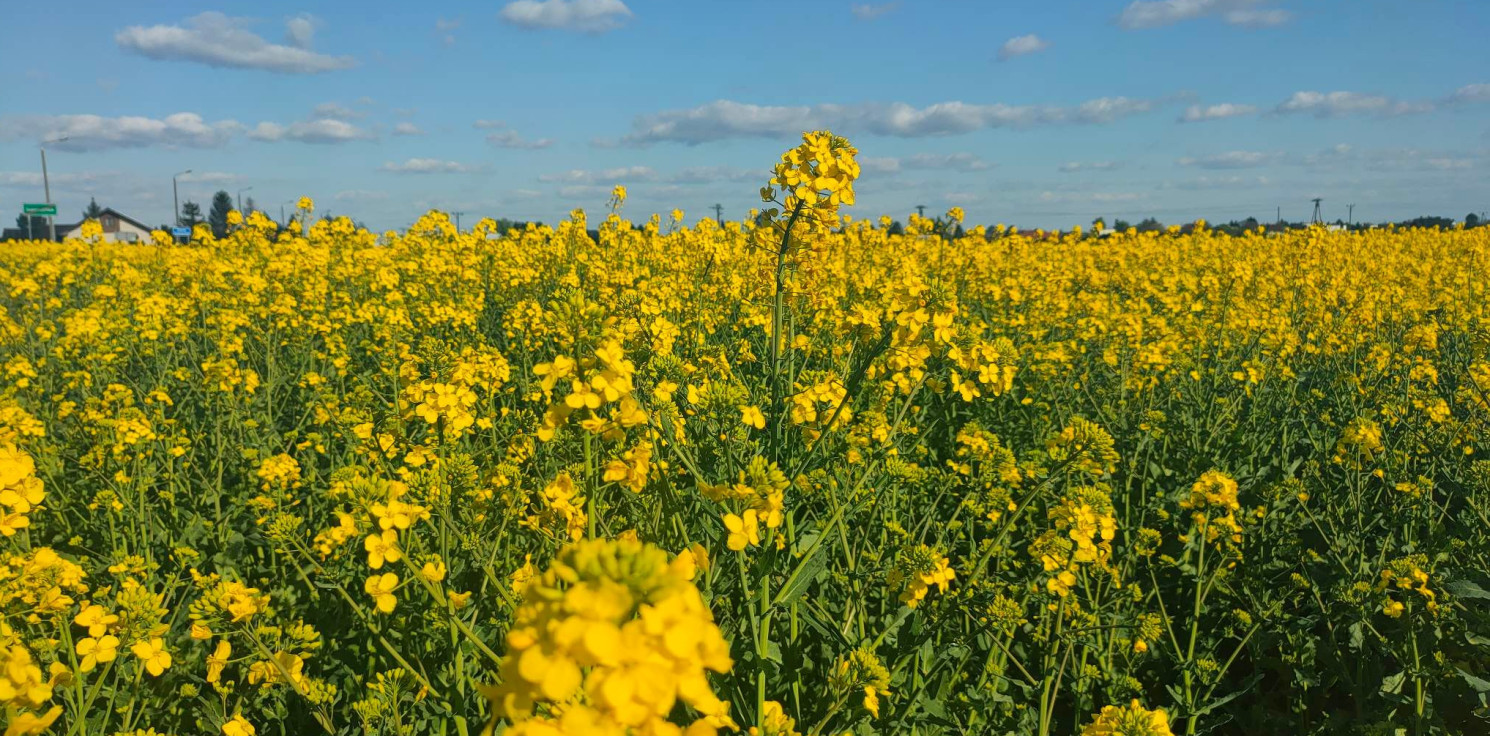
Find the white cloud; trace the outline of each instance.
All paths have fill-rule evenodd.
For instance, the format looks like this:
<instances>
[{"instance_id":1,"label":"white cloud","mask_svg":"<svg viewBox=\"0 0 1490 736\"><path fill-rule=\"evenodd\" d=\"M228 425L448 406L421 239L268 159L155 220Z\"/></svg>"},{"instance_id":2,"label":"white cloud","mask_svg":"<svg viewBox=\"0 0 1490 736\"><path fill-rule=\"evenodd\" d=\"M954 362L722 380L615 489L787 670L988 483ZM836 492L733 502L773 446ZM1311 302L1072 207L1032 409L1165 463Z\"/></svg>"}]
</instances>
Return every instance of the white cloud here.
<instances>
[{"instance_id":1,"label":"white cloud","mask_svg":"<svg viewBox=\"0 0 1490 736\"><path fill-rule=\"evenodd\" d=\"M1057 167L1060 172L1065 173L1075 173L1083 171L1110 171L1119 168L1120 164L1110 161L1084 162L1077 162L1074 161L1062 163Z\"/></svg>"},{"instance_id":2,"label":"white cloud","mask_svg":"<svg viewBox=\"0 0 1490 736\"><path fill-rule=\"evenodd\" d=\"M862 172L867 173L895 173L901 170L899 159L894 157L867 157L861 156L857 160Z\"/></svg>"},{"instance_id":3,"label":"white cloud","mask_svg":"<svg viewBox=\"0 0 1490 736\"><path fill-rule=\"evenodd\" d=\"M120 175L116 172L95 173L91 172L60 172L49 175L49 182L52 187L80 187L92 185L106 179L115 179ZM38 171L0 171L0 187L29 189L33 187L39 188L43 186L43 175Z\"/></svg>"},{"instance_id":4,"label":"white cloud","mask_svg":"<svg viewBox=\"0 0 1490 736\"><path fill-rule=\"evenodd\" d=\"M678 184L704 184L720 182L749 182L758 180L763 184L770 176L770 172L763 170L743 169L724 166L702 166L685 168L666 176L667 181Z\"/></svg>"},{"instance_id":5,"label":"white cloud","mask_svg":"<svg viewBox=\"0 0 1490 736\"><path fill-rule=\"evenodd\" d=\"M1490 84L1484 83L1476 83L1462 86L1448 98L1450 103L1477 103L1490 102Z\"/></svg>"},{"instance_id":6,"label":"white cloud","mask_svg":"<svg viewBox=\"0 0 1490 736\"><path fill-rule=\"evenodd\" d=\"M1177 159L1177 163L1182 166L1210 169L1228 169L1251 168L1267 165L1280 160L1282 154L1270 152L1244 151L1239 150L1199 157L1184 157Z\"/></svg>"},{"instance_id":7,"label":"white cloud","mask_svg":"<svg viewBox=\"0 0 1490 736\"><path fill-rule=\"evenodd\" d=\"M556 29L597 34L617 29L626 23L633 15L622 0L518 0L505 5L499 15L503 21L522 27L533 29Z\"/></svg>"},{"instance_id":8,"label":"white cloud","mask_svg":"<svg viewBox=\"0 0 1490 736\"><path fill-rule=\"evenodd\" d=\"M55 149L76 151L157 146L179 146L195 148L210 148L222 146L244 126L231 120L208 123L197 113L180 112L159 119L137 116L106 117L95 115L17 116L0 118L0 140L34 138L53 139L65 136L68 140L52 145Z\"/></svg>"},{"instance_id":9,"label":"white cloud","mask_svg":"<svg viewBox=\"0 0 1490 736\"><path fill-rule=\"evenodd\" d=\"M1039 201L1047 203L1116 203L1140 201L1147 198L1146 193L1136 192L1086 192L1052 191L1047 190L1042 192L1038 197Z\"/></svg>"},{"instance_id":10,"label":"white cloud","mask_svg":"<svg viewBox=\"0 0 1490 736\"><path fill-rule=\"evenodd\" d=\"M1320 118L1338 117L1363 114L1388 115L1398 115L1427 112L1434 108L1433 103L1399 101L1389 97L1345 91L1338 91L1325 93L1314 91L1301 91L1295 93L1287 100L1277 106L1274 111L1279 114L1310 114Z\"/></svg>"},{"instance_id":11,"label":"white cloud","mask_svg":"<svg viewBox=\"0 0 1490 736\"><path fill-rule=\"evenodd\" d=\"M473 122L473 127L480 129L500 129L506 127L506 123L500 120L480 119Z\"/></svg>"},{"instance_id":12,"label":"white cloud","mask_svg":"<svg viewBox=\"0 0 1490 736\"><path fill-rule=\"evenodd\" d=\"M441 37L441 42L447 46L455 45L456 39L453 31L460 27L463 21L460 18L448 20L442 17L436 19L435 30Z\"/></svg>"},{"instance_id":13,"label":"white cloud","mask_svg":"<svg viewBox=\"0 0 1490 736\"><path fill-rule=\"evenodd\" d=\"M1250 188L1266 186L1272 183L1268 177L1260 176L1247 176L1233 175L1216 177L1204 176L1182 181L1167 181L1160 184L1155 188L1162 190L1174 190L1187 191L1205 189L1219 189Z\"/></svg>"},{"instance_id":14,"label":"white cloud","mask_svg":"<svg viewBox=\"0 0 1490 736\"><path fill-rule=\"evenodd\" d=\"M1458 158L1437 157L1423 159L1422 164L1427 168L1435 170L1466 170L1475 168L1476 164L1476 160L1469 158Z\"/></svg>"},{"instance_id":15,"label":"white cloud","mask_svg":"<svg viewBox=\"0 0 1490 736\"><path fill-rule=\"evenodd\" d=\"M487 142L495 147L513 149L539 149L548 148L554 143L553 139L543 138L530 140L522 138L515 130L499 130L486 136Z\"/></svg>"},{"instance_id":16,"label":"white cloud","mask_svg":"<svg viewBox=\"0 0 1490 736\"><path fill-rule=\"evenodd\" d=\"M1206 106L1196 105L1189 106L1179 120L1188 123L1209 121L1253 115L1257 112L1257 108L1251 105L1227 103L1223 103Z\"/></svg>"},{"instance_id":17,"label":"white cloud","mask_svg":"<svg viewBox=\"0 0 1490 736\"><path fill-rule=\"evenodd\" d=\"M579 199L602 196L603 193L607 191L606 187L594 185L569 185L558 188L557 192L558 196L567 199Z\"/></svg>"},{"instance_id":18,"label":"white cloud","mask_svg":"<svg viewBox=\"0 0 1490 736\"><path fill-rule=\"evenodd\" d=\"M1156 105L1152 101L1115 97L1095 99L1074 107L970 104L958 101L939 103L920 108L903 103L864 103L849 105L824 104L809 106L763 106L720 99L694 108L666 111L640 116L633 121L633 130L618 142L640 146L665 141L693 144L725 139L757 137L795 137L804 130L823 129L900 137L943 136L990 128L1012 128L1071 123L1099 124L1151 110Z\"/></svg>"},{"instance_id":19,"label":"white cloud","mask_svg":"<svg viewBox=\"0 0 1490 736\"><path fill-rule=\"evenodd\" d=\"M1292 13L1285 10L1273 8L1263 8L1261 9L1244 9L1231 11L1223 15L1223 19L1229 24L1249 28L1269 28L1284 25L1292 19Z\"/></svg>"},{"instance_id":20,"label":"white cloud","mask_svg":"<svg viewBox=\"0 0 1490 736\"><path fill-rule=\"evenodd\" d=\"M349 68L356 63L351 56L332 56L315 52L309 48L315 24L306 16L293 17L286 25L287 44L271 43L247 28L250 19L231 17L217 11L209 11L190 18L182 25L129 26L115 34L115 41L121 47L155 60L185 60L218 67L257 69L289 74L311 74Z\"/></svg>"},{"instance_id":21,"label":"white cloud","mask_svg":"<svg viewBox=\"0 0 1490 736\"><path fill-rule=\"evenodd\" d=\"M1034 34L1028 34L1009 39L1000 48L997 55L998 59L1002 61L1016 57L1035 53L1045 50L1051 46L1050 42Z\"/></svg>"},{"instance_id":22,"label":"white cloud","mask_svg":"<svg viewBox=\"0 0 1490 736\"><path fill-rule=\"evenodd\" d=\"M424 131L414 124L409 122L398 122L393 128L392 133L396 136L412 136L423 135Z\"/></svg>"},{"instance_id":23,"label":"white cloud","mask_svg":"<svg viewBox=\"0 0 1490 736\"><path fill-rule=\"evenodd\" d=\"M1091 100L1080 105L1066 116L1066 121L1099 124L1112 122L1120 118L1149 111L1154 107L1154 102L1123 97L1108 97Z\"/></svg>"},{"instance_id":24,"label":"white cloud","mask_svg":"<svg viewBox=\"0 0 1490 736\"><path fill-rule=\"evenodd\" d=\"M335 102L327 102L314 106L310 118L315 119L348 120L358 119L366 115Z\"/></svg>"},{"instance_id":25,"label":"white cloud","mask_svg":"<svg viewBox=\"0 0 1490 736\"><path fill-rule=\"evenodd\" d=\"M471 173L480 170L480 167L464 164L454 161L429 158L411 158L402 163L388 162L379 167L381 171L409 174L461 173Z\"/></svg>"},{"instance_id":26,"label":"white cloud","mask_svg":"<svg viewBox=\"0 0 1490 736\"><path fill-rule=\"evenodd\" d=\"M224 184L234 183L243 179L240 175L224 172L215 172L209 171L197 172L193 171L179 176L178 181L182 183L191 182L195 183Z\"/></svg>"},{"instance_id":27,"label":"white cloud","mask_svg":"<svg viewBox=\"0 0 1490 736\"><path fill-rule=\"evenodd\" d=\"M660 177L655 170L646 166L632 166L598 170L588 170L576 169L557 174L539 175L539 181L588 186L656 180Z\"/></svg>"},{"instance_id":28,"label":"white cloud","mask_svg":"<svg viewBox=\"0 0 1490 736\"><path fill-rule=\"evenodd\" d=\"M250 139L266 142L291 141L322 144L330 144L372 139L376 137L372 132L343 120L322 119L295 122L287 125L270 122L261 122L247 133Z\"/></svg>"},{"instance_id":29,"label":"white cloud","mask_svg":"<svg viewBox=\"0 0 1490 736\"><path fill-rule=\"evenodd\" d=\"M338 192L334 195L333 199L340 201L380 201L389 199L388 193L380 191L360 190L347 190Z\"/></svg>"},{"instance_id":30,"label":"white cloud","mask_svg":"<svg viewBox=\"0 0 1490 736\"><path fill-rule=\"evenodd\" d=\"M286 39L296 48L308 50L312 44L315 28L315 19L307 14L302 14L287 20L286 25Z\"/></svg>"},{"instance_id":31,"label":"white cloud","mask_svg":"<svg viewBox=\"0 0 1490 736\"><path fill-rule=\"evenodd\" d=\"M851 11L855 18L866 21L876 19L896 9L900 3L896 2L886 2L888 3L870 4L856 4L851 7Z\"/></svg>"},{"instance_id":32,"label":"white cloud","mask_svg":"<svg viewBox=\"0 0 1490 736\"><path fill-rule=\"evenodd\" d=\"M1144 29L1166 26L1185 21L1207 17L1218 16L1228 24L1252 28L1277 26L1288 22L1293 15L1287 11L1273 8L1261 7L1263 0L1135 0L1126 7L1117 20L1119 26L1126 29Z\"/></svg>"},{"instance_id":33,"label":"white cloud","mask_svg":"<svg viewBox=\"0 0 1490 736\"><path fill-rule=\"evenodd\" d=\"M921 153L905 157L886 157L878 158L868 157L860 159L861 168L866 171L877 173L894 173L906 170L934 170L958 172L971 172L988 170L994 166L975 154L963 152L948 154Z\"/></svg>"}]
</instances>

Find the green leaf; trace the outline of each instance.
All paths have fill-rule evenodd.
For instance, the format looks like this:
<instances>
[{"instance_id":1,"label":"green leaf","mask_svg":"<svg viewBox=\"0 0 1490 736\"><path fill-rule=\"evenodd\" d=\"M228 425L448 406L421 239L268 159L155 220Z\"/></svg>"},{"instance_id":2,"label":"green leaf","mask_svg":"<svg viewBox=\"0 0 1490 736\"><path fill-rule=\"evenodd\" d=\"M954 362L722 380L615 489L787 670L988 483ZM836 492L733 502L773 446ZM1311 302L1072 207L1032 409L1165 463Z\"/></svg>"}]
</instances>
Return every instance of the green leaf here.
<instances>
[{"instance_id":1,"label":"green leaf","mask_svg":"<svg viewBox=\"0 0 1490 736\"><path fill-rule=\"evenodd\" d=\"M826 568L828 557L825 552L829 545L817 545L808 556L801 560L778 592L773 601L773 606L778 606L795 599L805 593L808 588L822 573Z\"/></svg>"},{"instance_id":2,"label":"green leaf","mask_svg":"<svg viewBox=\"0 0 1490 736\"><path fill-rule=\"evenodd\" d=\"M1477 692L1483 694L1490 693L1490 682L1474 675L1461 668L1458 671L1462 678Z\"/></svg>"},{"instance_id":3,"label":"green leaf","mask_svg":"<svg viewBox=\"0 0 1490 736\"><path fill-rule=\"evenodd\" d=\"M1472 581L1463 579L1451 581L1445 584L1445 588L1457 597L1464 598L1490 600L1490 591L1486 591L1483 587Z\"/></svg>"},{"instance_id":4,"label":"green leaf","mask_svg":"<svg viewBox=\"0 0 1490 736\"><path fill-rule=\"evenodd\" d=\"M1356 622L1349 627L1350 639L1349 644L1351 649L1356 650L1360 649L1364 641L1364 626L1362 622Z\"/></svg>"},{"instance_id":5,"label":"green leaf","mask_svg":"<svg viewBox=\"0 0 1490 736\"><path fill-rule=\"evenodd\" d=\"M1406 672L1404 671L1383 678L1380 690L1382 694L1397 694L1401 692L1404 683L1406 679Z\"/></svg>"},{"instance_id":6,"label":"green leaf","mask_svg":"<svg viewBox=\"0 0 1490 736\"><path fill-rule=\"evenodd\" d=\"M1218 698L1214 698L1203 707L1195 711L1193 715L1205 715L1246 693L1258 682L1263 678L1260 674L1255 674L1243 683L1242 687L1235 691L1229 694Z\"/></svg>"},{"instance_id":7,"label":"green leaf","mask_svg":"<svg viewBox=\"0 0 1490 736\"><path fill-rule=\"evenodd\" d=\"M928 698L920 701L920 707L931 715L940 718L946 718L946 713L943 704L940 700Z\"/></svg>"}]
</instances>

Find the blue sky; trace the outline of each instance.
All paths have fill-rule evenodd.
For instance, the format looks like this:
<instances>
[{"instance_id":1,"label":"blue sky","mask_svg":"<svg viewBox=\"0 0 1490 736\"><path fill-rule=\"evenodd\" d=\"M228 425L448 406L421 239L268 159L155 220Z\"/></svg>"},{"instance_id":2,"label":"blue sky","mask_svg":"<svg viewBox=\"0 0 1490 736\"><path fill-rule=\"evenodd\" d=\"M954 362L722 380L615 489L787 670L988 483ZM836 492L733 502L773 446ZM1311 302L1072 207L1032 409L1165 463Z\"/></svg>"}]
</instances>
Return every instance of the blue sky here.
<instances>
[{"instance_id":1,"label":"blue sky","mask_svg":"<svg viewBox=\"0 0 1490 736\"><path fill-rule=\"evenodd\" d=\"M10 32L0 50L0 169L0 218L10 224L22 203L41 201L38 142L69 135L47 149L53 192L62 221L74 221L90 197L153 225L170 219L172 174L182 170L181 197L205 204L215 189L244 192L269 213L305 193L324 211L349 215L377 229L402 228L429 208L464 212L464 225L482 216L554 221L572 208L602 209L612 184L627 184L631 219L681 206L695 220L720 202L730 218L744 215L777 157L806 129L828 127L853 139L864 163L857 217L964 206L971 221L1048 227L1153 215L1167 222L1260 217L1308 218L1311 197L1324 197L1324 215L1369 221L1490 209L1490 4L1479 0L937 0L889 2L663 2L659 0L538 0L444 3L297 2L205 7L198 2L76 3L52 10L47 33Z\"/></svg>"}]
</instances>

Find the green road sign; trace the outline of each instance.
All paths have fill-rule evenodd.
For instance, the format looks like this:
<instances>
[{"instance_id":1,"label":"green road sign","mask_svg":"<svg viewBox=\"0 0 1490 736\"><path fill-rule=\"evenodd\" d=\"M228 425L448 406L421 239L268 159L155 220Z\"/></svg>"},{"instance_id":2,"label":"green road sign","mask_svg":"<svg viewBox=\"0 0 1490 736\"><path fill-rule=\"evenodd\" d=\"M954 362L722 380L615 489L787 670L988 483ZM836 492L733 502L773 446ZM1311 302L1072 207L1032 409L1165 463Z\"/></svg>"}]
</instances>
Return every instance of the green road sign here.
<instances>
[{"instance_id":1,"label":"green road sign","mask_svg":"<svg viewBox=\"0 0 1490 736\"><path fill-rule=\"evenodd\" d=\"M58 207L54 204L29 203L23 205L23 210L24 214L38 216L56 216Z\"/></svg>"}]
</instances>

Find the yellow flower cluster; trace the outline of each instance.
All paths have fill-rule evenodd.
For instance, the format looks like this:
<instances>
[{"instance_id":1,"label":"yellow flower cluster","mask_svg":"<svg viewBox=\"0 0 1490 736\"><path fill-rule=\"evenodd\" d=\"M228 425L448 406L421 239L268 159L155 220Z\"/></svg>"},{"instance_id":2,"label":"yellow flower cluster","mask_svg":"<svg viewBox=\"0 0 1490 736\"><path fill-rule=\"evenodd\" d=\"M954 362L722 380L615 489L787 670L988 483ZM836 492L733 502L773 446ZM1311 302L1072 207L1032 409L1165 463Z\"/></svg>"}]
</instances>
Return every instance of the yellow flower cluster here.
<instances>
[{"instance_id":1,"label":"yellow flower cluster","mask_svg":"<svg viewBox=\"0 0 1490 736\"><path fill-rule=\"evenodd\" d=\"M0 705L4 705L8 723L5 736L19 736L44 733L57 720L63 710L60 705L55 705L43 711L57 686L71 682L69 669L60 663L53 663L48 677L44 680L42 670L35 662L30 652L18 643L12 644L6 643L3 655L3 669L0 673ZM14 639L14 633L6 627L0 633L0 637L8 641Z\"/></svg>"},{"instance_id":2,"label":"yellow flower cluster","mask_svg":"<svg viewBox=\"0 0 1490 736\"><path fill-rule=\"evenodd\" d=\"M632 396L635 367L626 357L619 343L612 340L597 348L592 357L579 361L560 355L551 362L534 366L534 373L541 377L541 389L544 397L552 402L544 416L544 424L536 435L543 441L552 440L558 430L577 411L582 412L580 425L589 432L612 438L624 436L624 429L646 423L647 414ZM557 389L565 389L566 393L556 400L554 396ZM609 414L600 412L608 406Z\"/></svg>"},{"instance_id":3,"label":"yellow flower cluster","mask_svg":"<svg viewBox=\"0 0 1490 736\"><path fill-rule=\"evenodd\" d=\"M1107 569L1117 528L1112 501L1107 490L1098 486L1083 486L1071 490L1048 514L1053 526L1031 544L1030 553L1041 562L1043 571L1052 576L1045 582L1048 593L1063 597L1069 595L1076 582L1079 565L1094 565L1100 569Z\"/></svg>"},{"instance_id":4,"label":"yellow flower cluster","mask_svg":"<svg viewBox=\"0 0 1490 736\"><path fill-rule=\"evenodd\" d=\"M1392 561L1380 574L1376 590L1385 594L1382 612L1393 618L1400 617L1408 606L1400 599L1393 597L1392 592L1416 592L1424 601L1424 608L1430 612L1436 613L1439 609L1436 592L1428 586L1430 575L1422 568L1428 564L1425 555L1418 554Z\"/></svg>"},{"instance_id":5,"label":"yellow flower cluster","mask_svg":"<svg viewBox=\"0 0 1490 736\"><path fill-rule=\"evenodd\" d=\"M858 152L843 138L826 131L803 133L803 144L786 152L776 166L768 187L761 189L762 200L768 202L775 201L777 188L787 195L781 203L786 214L796 215L803 211L810 212L810 217L827 227L838 224L837 210L840 205L854 205L853 181L860 175L860 168L855 159Z\"/></svg>"},{"instance_id":6,"label":"yellow flower cluster","mask_svg":"<svg viewBox=\"0 0 1490 736\"><path fill-rule=\"evenodd\" d=\"M1238 486L1235 480L1217 470L1205 471L1192 486L1189 496L1180 501L1180 507L1192 511L1192 523L1204 532L1207 541L1213 542L1224 536L1227 542L1240 543L1243 530L1235 515L1240 508L1238 497Z\"/></svg>"},{"instance_id":7,"label":"yellow flower cluster","mask_svg":"<svg viewBox=\"0 0 1490 736\"><path fill-rule=\"evenodd\" d=\"M35 474L35 464L30 455L11 444L0 445L0 533L8 537L30 525L29 513L45 498L43 483Z\"/></svg>"},{"instance_id":8,"label":"yellow flower cluster","mask_svg":"<svg viewBox=\"0 0 1490 736\"><path fill-rule=\"evenodd\" d=\"M926 597L931 588L935 586L945 594L956 574L950 565L950 559L931 547L924 545L918 545L912 548L904 550L897 556L895 565L890 572L887 582L892 589L899 589L899 601L912 609L917 607Z\"/></svg>"},{"instance_id":9,"label":"yellow flower cluster","mask_svg":"<svg viewBox=\"0 0 1490 736\"><path fill-rule=\"evenodd\" d=\"M1105 706L1081 732L1081 736L1173 736L1167 713L1162 709L1149 710L1143 707L1139 701L1135 699L1127 706L1122 707L1113 705Z\"/></svg>"},{"instance_id":10,"label":"yellow flower cluster","mask_svg":"<svg viewBox=\"0 0 1490 736\"><path fill-rule=\"evenodd\" d=\"M506 733L525 734L566 733L624 734L628 730L659 735L684 733L668 720L681 700L697 715L689 721L688 736L712 734L716 728L733 726L726 704L715 697L706 672L728 672L732 666L729 649L691 580L696 570L692 556L669 561L667 554L655 546L624 540L584 540L565 547L547 570L528 584L506 640L508 650L499 674L500 684L487 690L497 716L513 722Z\"/></svg>"}]
</instances>

